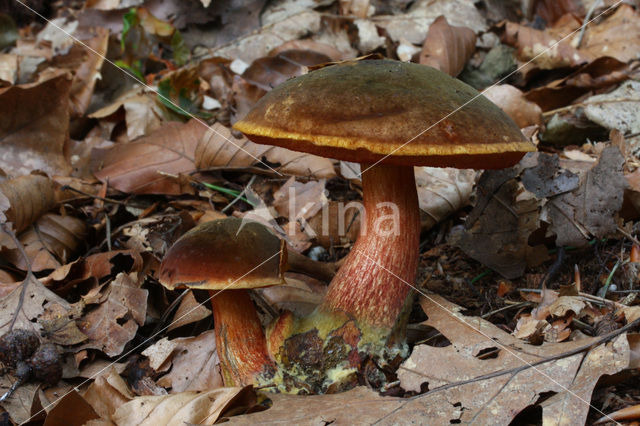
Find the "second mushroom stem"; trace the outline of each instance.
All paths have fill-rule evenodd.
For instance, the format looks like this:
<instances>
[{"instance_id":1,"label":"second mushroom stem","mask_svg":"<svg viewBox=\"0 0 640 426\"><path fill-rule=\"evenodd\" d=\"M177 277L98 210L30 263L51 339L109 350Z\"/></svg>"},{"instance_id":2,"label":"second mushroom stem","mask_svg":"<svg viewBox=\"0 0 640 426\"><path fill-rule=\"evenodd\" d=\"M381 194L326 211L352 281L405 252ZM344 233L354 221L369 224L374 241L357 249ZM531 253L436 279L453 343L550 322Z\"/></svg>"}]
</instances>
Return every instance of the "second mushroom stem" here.
<instances>
[{"instance_id":1,"label":"second mushroom stem","mask_svg":"<svg viewBox=\"0 0 640 426\"><path fill-rule=\"evenodd\" d=\"M264 332L253 302L250 297L248 290L226 290L219 292L211 291L211 304L213 309L217 350L220 358L223 379L225 386L242 386L256 383L256 379L260 374L265 373L274 368L273 362L268 355Z\"/></svg>"}]
</instances>

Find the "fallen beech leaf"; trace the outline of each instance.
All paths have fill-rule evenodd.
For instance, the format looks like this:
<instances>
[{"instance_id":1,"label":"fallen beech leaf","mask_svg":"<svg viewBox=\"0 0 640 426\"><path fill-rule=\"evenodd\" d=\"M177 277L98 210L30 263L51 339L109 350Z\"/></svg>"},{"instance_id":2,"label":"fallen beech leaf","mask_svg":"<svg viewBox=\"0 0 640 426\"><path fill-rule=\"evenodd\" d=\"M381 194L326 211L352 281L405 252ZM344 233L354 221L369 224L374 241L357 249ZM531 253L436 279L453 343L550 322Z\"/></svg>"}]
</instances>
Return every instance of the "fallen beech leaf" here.
<instances>
[{"instance_id":1,"label":"fallen beech leaf","mask_svg":"<svg viewBox=\"0 0 640 426\"><path fill-rule=\"evenodd\" d=\"M330 249L331 247L349 245L356 241L359 234L362 215L357 203L354 204L334 201L330 201L324 205L321 211L307 221L309 226L316 235L316 242L325 248Z\"/></svg>"},{"instance_id":2,"label":"fallen beech leaf","mask_svg":"<svg viewBox=\"0 0 640 426\"><path fill-rule=\"evenodd\" d=\"M529 100L534 102L541 107L543 111L547 111L563 107L569 104L577 98L592 89L599 89L611 86L625 80L629 77L629 66L625 63L611 57L605 56L596 59L582 66L565 78L553 81L544 86L534 88L527 92L525 96Z\"/></svg>"},{"instance_id":3,"label":"fallen beech leaf","mask_svg":"<svg viewBox=\"0 0 640 426\"><path fill-rule=\"evenodd\" d=\"M168 328L168 332L182 326L196 322L211 316L212 314L210 310L196 300L191 290L188 290L187 294L182 300Z\"/></svg>"},{"instance_id":4,"label":"fallen beech leaf","mask_svg":"<svg viewBox=\"0 0 640 426\"><path fill-rule=\"evenodd\" d=\"M568 245L582 247L587 244L591 236L602 238L616 232L617 226L615 216L622 206L623 194L626 184L622 171L624 160L618 148L611 146L604 149L597 164L585 173L580 180L580 186L574 191L551 198L544 208L548 209L548 213L551 223L549 230L557 235L556 245L561 246Z\"/></svg>"},{"instance_id":5,"label":"fallen beech leaf","mask_svg":"<svg viewBox=\"0 0 640 426\"><path fill-rule=\"evenodd\" d=\"M52 209L55 205L54 185L50 179L44 176L38 175L28 175L0 182L0 194L7 199L8 205L0 207L6 217L6 221L11 222L16 233L20 233L33 223L43 214Z\"/></svg>"},{"instance_id":6,"label":"fallen beech leaf","mask_svg":"<svg viewBox=\"0 0 640 426\"><path fill-rule=\"evenodd\" d=\"M629 349L626 336L620 336L611 343L599 345L590 350L563 358L548 361L535 367L519 370L523 365L588 345L589 339L562 343L545 343L539 346L532 346L520 341L489 322L478 317L466 317L459 312L463 309L439 296L434 295L421 300L421 306L430 318L423 324L433 327L442 333L452 344L446 347L416 346L411 356L400 368L398 375L404 388L419 390L423 382L427 382L430 390L499 371L517 369L511 373L487 378L447 388L437 393L444 393L449 401L458 401L461 405L461 423L475 421L481 423L509 423L517 413L532 403L529 396L548 391L557 392L550 404L543 402L543 422L561 420L563 424L584 424L590 407L583 401L589 401L594 387L600 376L620 371L628 366ZM492 349L496 355L490 358L482 358L478 356ZM427 399L430 393L421 397Z\"/></svg>"},{"instance_id":7,"label":"fallen beech leaf","mask_svg":"<svg viewBox=\"0 0 640 426\"><path fill-rule=\"evenodd\" d=\"M576 32L566 39L562 39L581 26L581 22L571 14L564 14L552 27L542 31L518 23L507 22L504 28L503 42L518 48L519 58L523 61L533 60L534 64L543 69L550 69L568 66L577 66L603 56L609 56L625 63L634 59L640 54L640 44L627 42L640 38L640 15L631 5L621 4L614 13L598 23L593 23L587 26L580 48L576 48L577 40L580 36L580 32Z\"/></svg>"},{"instance_id":8,"label":"fallen beech leaf","mask_svg":"<svg viewBox=\"0 0 640 426\"><path fill-rule=\"evenodd\" d=\"M66 316L67 314L72 315L72 307L69 303L52 292L45 287L38 281L32 278L28 278L23 284L24 288L20 287L17 288L7 296L0 300L0 335L6 333L11 325L16 329L23 329L32 330L40 335L43 329L42 324L37 320L44 315L45 309L53 310Z\"/></svg>"},{"instance_id":9,"label":"fallen beech leaf","mask_svg":"<svg viewBox=\"0 0 640 426\"><path fill-rule=\"evenodd\" d=\"M579 316L583 309L587 306L586 302L579 297L573 296L561 296L550 305L549 304L548 310L550 315L557 317L564 317L570 310L578 316Z\"/></svg>"},{"instance_id":10,"label":"fallen beech leaf","mask_svg":"<svg viewBox=\"0 0 640 426\"><path fill-rule=\"evenodd\" d=\"M103 419L108 420L112 420L112 416L118 408L135 397L130 390L126 383L113 367L101 375L97 377L89 386L82 396L92 407L95 412Z\"/></svg>"},{"instance_id":11,"label":"fallen beech leaf","mask_svg":"<svg viewBox=\"0 0 640 426\"><path fill-rule=\"evenodd\" d=\"M468 216L464 229L458 229L451 234L450 241L470 256L498 272L506 278L511 279L521 276L526 266L540 263L548 258L547 249L543 244L532 247L528 244L529 236L539 228L541 201L525 189L515 178L518 172L514 168L497 171L487 171L481 177L477 185L480 196L474 208Z\"/></svg>"},{"instance_id":12,"label":"fallen beech leaf","mask_svg":"<svg viewBox=\"0 0 640 426\"><path fill-rule=\"evenodd\" d=\"M167 361L172 363L171 371L157 380L157 384L164 387L171 388L171 393L173 394L185 391L201 391L223 387L219 364L219 360L216 348L214 330L209 330L195 337L190 337L174 339L168 342L174 346L173 355Z\"/></svg>"},{"instance_id":13,"label":"fallen beech leaf","mask_svg":"<svg viewBox=\"0 0 640 426\"><path fill-rule=\"evenodd\" d=\"M107 288L108 299L83 317L78 324L81 331L89 337L90 341L77 349L97 348L109 356L115 356L121 353L125 345L134 337L139 326L144 324L146 314L148 289L140 289L140 283L136 273L129 274L119 273Z\"/></svg>"},{"instance_id":14,"label":"fallen beech leaf","mask_svg":"<svg viewBox=\"0 0 640 426\"><path fill-rule=\"evenodd\" d=\"M276 170L284 174L308 177L318 179L335 177L335 172L332 161L330 159L277 147L253 143L243 136L236 138L232 136L230 130L219 123L215 123L212 127L214 131L208 132L199 142L195 151L196 165L198 169L224 168L229 169L238 168L265 171L264 164L257 162L254 158L259 158ZM229 143L226 139L231 139L233 144Z\"/></svg>"},{"instance_id":15,"label":"fallen beech leaf","mask_svg":"<svg viewBox=\"0 0 640 426\"><path fill-rule=\"evenodd\" d=\"M583 2L576 0L542 0L534 2L534 16L537 15L544 19L548 24L552 24L563 15L568 14L572 14L581 18L585 14Z\"/></svg>"},{"instance_id":16,"label":"fallen beech leaf","mask_svg":"<svg viewBox=\"0 0 640 426\"><path fill-rule=\"evenodd\" d=\"M173 122L167 123L158 130L133 142L122 145L118 144L109 149L93 149L92 156L95 160L93 170L96 177L103 182L108 182L110 186L127 193L148 194L157 193L178 195L191 189L183 188L176 176L182 173L189 173L195 169L194 154L197 145L207 130L206 126L194 119L184 124Z\"/></svg>"},{"instance_id":17,"label":"fallen beech leaf","mask_svg":"<svg viewBox=\"0 0 640 426\"><path fill-rule=\"evenodd\" d=\"M518 89L508 84L502 84L489 87L483 91L483 95L498 106L515 121L517 125L521 128L536 124L542 124L542 111L540 107L534 103L529 101L524 98L524 94Z\"/></svg>"},{"instance_id":18,"label":"fallen beech leaf","mask_svg":"<svg viewBox=\"0 0 640 426\"><path fill-rule=\"evenodd\" d=\"M640 82L636 81L627 81L614 91L606 94L591 96L583 102L585 115L592 121L608 129L616 129L623 133L640 133L640 114L638 114L640 107Z\"/></svg>"},{"instance_id":19,"label":"fallen beech leaf","mask_svg":"<svg viewBox=\"0 0 640 426\"><path fill-rule=\"evenodd\" d=\"M487 21L473 3L465 0L440 0L435 2L429 1L414 2L407 13L401 14L375 16L375 24L385 29L392 41L397 42L403 39L413 44L421 45L424 41L430 25L434 22L437 17L442 15L446 16L451 25L471 28L476 33L483 32L488 29Z\"/></svg>"},{"instance_id":20,"label":"fallen beech leaf","mask_svg":"<svg viewBox=\"0 0 640 426\"><path fill-rule=\"evenodd\" d=\"M177 343L174 341L169 341L167 337L165 337L152 345L145 349L141 354L145 356L149 359L149 366L156 371L161 371L161 367L173 352L177 346Z\"/></svg>"},{"instance_id":21,"label":"fallen beech leaf","mask_svg":"<svg viewBox=\"0 0 640 426\"><path fill-rule=\"evenodd\" d=\"M324 55L330 58L330 60L335 62L349 59L348 55L331 45L315 41L311 39L302 39L300 40L291 40L280 45L269 52L269 56L277 55L278 53L290 50L304 50L316 52Z\"/></svg>"},{"instance_id":22,"label":"fallen beech leaf","mask_svg":"<svg viewBox=\"0 0 640 426\"><path fill-rule=\"evenodd\" d=\"M233 405L236 400L244 398L244 394L253 392L249 386L245 388L224 388L201 392L184 392L163 396L144 396L135 398L121 406L114 412L113 419L117 425L145 425L152 426L156 425L179 426L186 424L214 424L218 419L221 413Z\"/></svg>"},{"instance_id":23,"label":"fallen beech leaf","mask_svg":"<svg viewBox=\"0 0 640 426\"><path fill-rule=\"evenodd\" d=\"M228 45L212 50L212 55L228 58L239 59L249 64L259 58L267 56L274 46L278 46L285 42L299 39L310 33L316 33L320 30L321 24L321 15L316 11L305 10L299 13L274 22L270 25L263 26L259 32L238 39Z\"/></svg>"},{"instance_id":24,"label":"fallen beech leaf","mask_svg":"<svg viewBox=\"0 0 640 426\"><path fill-rule=\"evenodd\" d=\"M473 189L477 172L469 169L464 170L451 168L419 167L415 167L415 176L420 209L427 215L422 220L422 227L423 231L431 228L451 214L468 205Z\"/></svg>"},{"instance_id":25,"label":"fallen beech leaf","mask_svg":"<svg viewBox=\"0 0 640 426\"><path fill-rule=\"evenodd\" d=\"M10 398L0 403L0 406L8 413L11 420L17 424L25 424L35 414L39 411L37 400L37 394L40 387L39 383L27 383L17 388ZM0 378L0 392L4 393L9 389L16 379L8 374L3 374Z\"/></svg>"},{"instance_id":26,"label":"fallen beech leaf","mask_svg":"<svg viewBox=\"0 0 640 426\"><path fill-rule=\"evenodd\" d=\"M450 26L445 16L441 15L430 25L421 51L419 63L433 67L454 77L458 75L463 69L466 63L475 51L476 35L474 31L467 27Z\"/></svg>"},{"instance_id":27,"label":"fallen beech leaf","mask_svg":"<svg viewBox=\"0 0 640 426\"><path fill-rule=\"evenodd\" d=\"M80 65L75 71L70 94L70 103L74 116L81 116L86 112L91 100L96 82L99 80L99 73L107 53L109 37L109 32L107 28L97 27L93 29L95 36L83 41L90 49L82 46L83 53L87 55L86 59L82 61Z\"/></svg>"},{"instance_id":28,"label":"fallen beech leaf","mask_svg":"<svg viewBox=\"0 0 640 426\"><path fill-rule=\"evenodd\" d=\"M66 73L42 82L0 88L0 145L2 152L0 159L0 166L6 173L16 176L29 174L32 170L40 170L50 175L69 175L72 169L64 155L68 142L69 110L69 92L72 81Z\"/></svg>"},{"instance_id":29,"label":"fallen beech leaf","mask_svg":"<svg viewBox=\"0 0 640 426\"><path fill-rule=\"evenodd\" d=\"M325 194L325 180L302 182L297 182L293 176L273 194L274 200L272 204L280 216L287 218L291 221L295 221L301 219L305 220L317 214L323 206L328 200Z\"/></svg>"},{"instance_id":30,"label":"fallen beech leaf","mask_svg":"<svg viewBox=\"0 0 640 426\"><path fill-rule=\"evenodd\" d=\"M57 426L67 424L71 418L78 424L86 424L92 420L96 420L100 418L98 414L93 409L89 404L75 389L65 394L60 399L56 399L55 404L51 410L47 413L47 417L43 426Z\"/></svg>"},{"instance_id":31,"label":"fallen beech leaf","mask_svg":"<svg viewBox=\"0 0 640 426\"><path fill-rule=\"evenodd\" d=\"M87 232L85 223L80 219L70 216L61 216L56 214L48 213L39 218L35 224L20 235L19 240L23 245L32 269L36 272L49 269L55 269L68 262L70 257L74 255L84 240ZM28 270L27 262L18 249L10 249L4 253L5 258L21 270Z\"/></svg>"}]
</instances>

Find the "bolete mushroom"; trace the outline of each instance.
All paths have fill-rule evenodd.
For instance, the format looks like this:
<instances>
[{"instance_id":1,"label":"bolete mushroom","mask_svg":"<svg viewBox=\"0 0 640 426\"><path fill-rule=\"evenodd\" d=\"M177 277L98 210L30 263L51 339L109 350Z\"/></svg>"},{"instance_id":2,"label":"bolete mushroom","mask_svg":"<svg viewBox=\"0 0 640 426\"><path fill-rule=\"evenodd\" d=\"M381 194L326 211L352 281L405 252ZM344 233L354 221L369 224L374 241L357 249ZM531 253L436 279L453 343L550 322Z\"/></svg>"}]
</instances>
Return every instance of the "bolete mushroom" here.
<instances>
[{"instance_id":1,"label":"bolete mushroom","mask_svg":"<svg viewBox=\"0 0 640 426\"><path fill-rule=\"evenodd\" d=\"M177 240L165 255L159 270L159 280L167 289L186 288L210 290L214 319L217 350L219 355L224 383L228 386L241 386L256 383L261 376L266 379L275 373L275 366L268 354L264 331L248 290L284 284L283 274L287 263L287 252L285 243L272 234L262 225L255 222L245 222L236 218L227 218L204 223L190 230Z\"/></svg>"},{"instance_id":2,"label":"bolete mushroom","mask_svg":"<svg viewBox=\"0 0 640 426\"><path fill-rule=\"evenodd\" d=\"M331 328L341 327L340 316L355 320L361 333L358 351L374 349L361 347L363 343L379 348L380 342L388 346L407 303L410 286L414 284L418 262L420 221L413 166L428 166L485 169L505 168L514 165L528 152L535 150L535 146L525 138L512 120L499 108L466 84L430 67L390 60L355 60L324 67L288 81L266 94L243 119L233 126L253 141L361 164L363 200L366 215L358 238L346 260L330 284L325 300L319 307L312 322L306 318L304 327Z\"/></svg>"}]
</instances>

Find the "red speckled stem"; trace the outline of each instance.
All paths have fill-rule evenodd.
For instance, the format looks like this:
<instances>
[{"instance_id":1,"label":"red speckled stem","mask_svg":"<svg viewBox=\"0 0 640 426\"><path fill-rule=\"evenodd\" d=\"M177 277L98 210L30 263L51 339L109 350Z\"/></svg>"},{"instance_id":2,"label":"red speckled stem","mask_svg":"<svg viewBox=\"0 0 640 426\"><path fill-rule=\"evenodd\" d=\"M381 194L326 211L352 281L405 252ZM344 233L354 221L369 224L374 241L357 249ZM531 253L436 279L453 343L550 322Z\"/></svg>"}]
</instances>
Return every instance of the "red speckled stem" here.
<instances>
[{"instance_id":1,"label":"red speckled stem","mask_svg":"<svg viewBox=\"0 0 640 426\"><path fill-rule=\"evenodd\" d=\"M243 386L255 383L255 378L260 374L273 368L273 361L268 357L265 335L254 305L247 290L225 290L218 293L211 291L212 296L211 303L214 315L216 343L221 365L223 378L225 386Z\"/></svg>"},{"instance_id":2,"label":"red speckled stem","mask_svg":"<svg viewBox=\"0 0 640 426\"><path fill-rule=\"evenodd\" d=\"M362 176L363 196L366 218L362 223L359 237L344 263L330 284L322 309L326 311L340 310L362 322L374 326L392 329L403 308L410 289L406 283L414 284L418 262L420 219L413 167L385 165L377 165L366 171ZM362 170L366 169L368 165L362 164ZM394 216L396 226L393 230Z\"/></svg>"}]
</instances>

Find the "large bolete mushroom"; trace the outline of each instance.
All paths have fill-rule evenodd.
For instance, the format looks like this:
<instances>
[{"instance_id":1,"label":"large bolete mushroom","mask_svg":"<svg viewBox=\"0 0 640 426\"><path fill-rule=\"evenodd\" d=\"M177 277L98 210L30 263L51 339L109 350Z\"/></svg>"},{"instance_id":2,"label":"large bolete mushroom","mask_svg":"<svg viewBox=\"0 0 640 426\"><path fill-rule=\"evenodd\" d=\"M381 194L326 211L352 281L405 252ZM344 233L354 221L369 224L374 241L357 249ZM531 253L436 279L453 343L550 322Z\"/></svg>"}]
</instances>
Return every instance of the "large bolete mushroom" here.
<instances>
[{"instance_id":1,"label":"large bolete mushroom","mask_svg":"<svg viewBox=\"0 0 640 426\"><path fill-rule=\"evenodd\" d=\"M516 164L526 152L535 151L534 145L526 139L512 120L499 108L466 84L430 67L390 60L355 60L324 67L288 81L266 94L245 117L233 126L253 141L332 158L360 163L362 168L363 203L366 213L359 238L331 283L325 300L312 319L305 319L297 330L299 334L314 327L325 337L344 325L342 318L354 319L361 334L357 343L359 352L373 351L402 339L404 332L394 333L407 303L410 287L414 283L418 262L419 234L419 211L413 166L429 166L486 169L504 168Z\"/></svg>"},{"instance_id":2,"label":"large bolete mushroom","mask_svg":"<svg viewBox=\"0 0 640 426\"><path fill-rule=\"evenodd\" d=\"M204 223L192 229L179 238L166 254L159 269L159 280L168 289L185 288L210 290L214 320L217 350L220 358L223 379L226 386L241 386L255 383L262 378L266 380L275 373L275 365L269 356L263 328L247 290L284 284L283 274L287 264L287 252L285 244L260 224L253 222L244 222L240 219L228 218Z\"/></svg>"}]
</instances>

